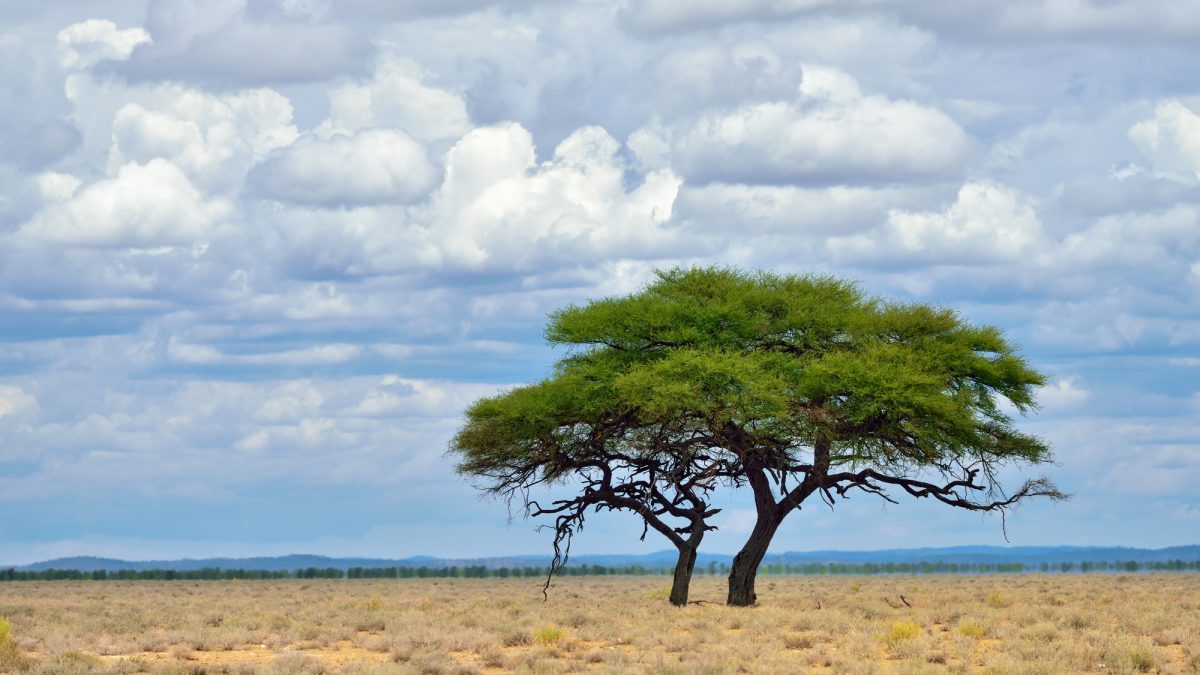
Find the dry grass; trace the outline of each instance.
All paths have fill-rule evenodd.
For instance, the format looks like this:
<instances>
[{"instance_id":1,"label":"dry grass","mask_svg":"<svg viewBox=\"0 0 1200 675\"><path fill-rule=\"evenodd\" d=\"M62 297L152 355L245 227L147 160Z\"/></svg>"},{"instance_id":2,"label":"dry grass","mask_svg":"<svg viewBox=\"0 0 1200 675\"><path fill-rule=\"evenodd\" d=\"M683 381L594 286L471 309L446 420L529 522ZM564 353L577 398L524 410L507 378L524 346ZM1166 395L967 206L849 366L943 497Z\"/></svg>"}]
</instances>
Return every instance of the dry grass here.
<instances>
[{"instance_id":1,"label":"dry grass","mask_svg":"<svg viewBox=\"0 0 1200 675\"><path fill-rule=\"evenodd\" d=\"M662 597L663 578L567 578L559 580L544 604L537 580L404 580L204 582L65 582L0 584L0 625L11 624L7 639L0 639L0 671L37 674L156 673L185 675L269 673L386 675L392 673L455 674L500 672L691 673L1155 673L1200 673L1200 574L1114 576L1086 576L795 578L761 577L758 608L738 609L705 603L674 609ZM697 578L692 598L718 602L723 596L723 579ZM902 594L912 606L895 602Z\"/></svg>"}]
</instances>

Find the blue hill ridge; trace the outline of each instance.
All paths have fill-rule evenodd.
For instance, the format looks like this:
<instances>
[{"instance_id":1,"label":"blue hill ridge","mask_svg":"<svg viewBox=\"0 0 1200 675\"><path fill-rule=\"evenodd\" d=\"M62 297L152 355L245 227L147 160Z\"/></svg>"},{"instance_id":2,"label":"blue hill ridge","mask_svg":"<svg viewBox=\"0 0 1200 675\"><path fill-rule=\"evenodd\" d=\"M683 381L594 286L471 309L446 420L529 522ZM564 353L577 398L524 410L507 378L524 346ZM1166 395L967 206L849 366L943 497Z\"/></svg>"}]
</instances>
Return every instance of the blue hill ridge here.
<instances>
[{"instance_id":1,"label":"blue hill ridge","mask_svg":"<svg viewBox=\"0 0 1200 675\"><path fill-rule=\"evenodd\" d=\"M1200 560L1200 545L1186 545L1156 549L1146 549L1129 547L1029 546L1008 547L990 546L966 546L938 548L892 549L868 551L821 551L773 553L766 556L763 564L845 563L849 564L922 562L967 563L1023 563L1027 565L1052 564L1064 562L1108 561L1163 562L1174 560ZM295 554L275 557L219 558L135 561L85 556L61 558L18 566L0 565L0 569L27 571L60 570L97 571L170 569L183 571L209 568L277 571L291 571L308 568L335 569L394 567L417 567L438 568L456 566L482 565L489 568L543 566L550 562L550 555L520 555L463 559L417 556L395 559L346 557ZM590 565L664 567L673 565L677 555L672 549L644 554L580 554L571 556L570 563ZM730 564L733 555L716 553L701 553L697 565Z\"/></svg>"}]
</instances>

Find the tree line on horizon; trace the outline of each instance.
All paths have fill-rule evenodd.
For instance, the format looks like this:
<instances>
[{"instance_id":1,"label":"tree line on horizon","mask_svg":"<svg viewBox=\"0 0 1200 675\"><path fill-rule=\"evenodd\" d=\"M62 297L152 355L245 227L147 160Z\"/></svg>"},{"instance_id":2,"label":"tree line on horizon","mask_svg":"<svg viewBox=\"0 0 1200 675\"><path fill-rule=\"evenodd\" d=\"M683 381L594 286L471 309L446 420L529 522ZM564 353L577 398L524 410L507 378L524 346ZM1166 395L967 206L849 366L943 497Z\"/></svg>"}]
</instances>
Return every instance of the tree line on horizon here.
<instances>
[{"instance_id":1,"label":"tree line on horizon","mask_svg":"<svg viewBox=\"0 0 1200 675\"><path fill-rule=\"evenodd\" d=\"M473 565L440 567L391 567L307 568L292 571L212 568L189 570L156 569L148 570L97 570L88 572L77 570L55 569L33 571L10 569L0 570L0 581L120 581L153 580L165 581L226 580L347 579L480 579L541 578L549 573L549 566L495 567ZM1200 572L1200 560L1136 561L1104 561L1087 560L1078 562L996 563L919 562L767 564L760 566L758 573L769 576L844 576L998 574L1043 573L1058 574L1085 573ZM557 573L564 576L670 576L674 568L638 565L616 566L583 564L563 566ZM729 575L731 565L714 561L694 569L696 574L711 576Z\"/></svg>"}]
</instances>

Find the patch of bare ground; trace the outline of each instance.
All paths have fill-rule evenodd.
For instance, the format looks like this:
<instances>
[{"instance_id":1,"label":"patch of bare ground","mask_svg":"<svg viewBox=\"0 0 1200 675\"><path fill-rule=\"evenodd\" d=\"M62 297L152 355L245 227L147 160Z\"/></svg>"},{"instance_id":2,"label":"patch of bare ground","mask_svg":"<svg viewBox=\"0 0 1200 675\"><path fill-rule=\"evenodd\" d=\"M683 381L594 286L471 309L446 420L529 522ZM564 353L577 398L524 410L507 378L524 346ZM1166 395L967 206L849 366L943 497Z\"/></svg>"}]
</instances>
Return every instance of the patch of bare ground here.
<instances>
[{"instance_id":1,"label":"patch of bare ground","mask_svg":"<svg viewBox=\"0 0 1200 675\"><path fill-rule=\"evenodd\" d=\"M178 675L281 673L319 674L624 673L1071 673L1200 673L1200 574L1153 575L810 578L763 577L759 607L741 609L722 606L723 579L697 577L691 596L706 603L674 608L662 596L668 580L657 577L563 578L543 603L538 580L388 580L215 582L65 582L0 584L0 616L10 621L18 655L0 670L38 675L145 672Z\"/></svg>"}]
</instances>

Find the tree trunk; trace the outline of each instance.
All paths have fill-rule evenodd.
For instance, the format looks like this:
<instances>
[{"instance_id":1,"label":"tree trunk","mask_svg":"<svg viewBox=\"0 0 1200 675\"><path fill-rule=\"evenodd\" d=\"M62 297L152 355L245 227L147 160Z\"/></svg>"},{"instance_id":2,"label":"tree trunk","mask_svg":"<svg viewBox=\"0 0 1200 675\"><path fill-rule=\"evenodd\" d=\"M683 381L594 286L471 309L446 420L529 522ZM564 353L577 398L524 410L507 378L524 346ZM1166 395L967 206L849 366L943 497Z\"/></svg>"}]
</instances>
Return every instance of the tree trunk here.
<instances>
[{"instance_id":1,"label":"tree trunk","mask_svg":"<svg viewBox=\"0 0 1200 675\"><path fill-rule=\"evenodd\" d=\"M679 558L675 568L670 598L671 604L677 606L686 606L688 601L689 587L697 557L697 546L679 547Z\"/></svg>"},{"instance_id":2,"label":"tree trunk","mask_svg":"<svg viewBox=\"0 0 1200 675\"><path fill-rule=\"evenodd\" d=\"M758 569L762 561L781 520L779 517L769 517L761 514L747 542L734 558L728 580L727 606L751 606L756 603L755 582Z\"/></svg>"}]
</instances>

